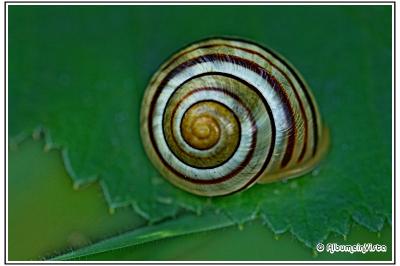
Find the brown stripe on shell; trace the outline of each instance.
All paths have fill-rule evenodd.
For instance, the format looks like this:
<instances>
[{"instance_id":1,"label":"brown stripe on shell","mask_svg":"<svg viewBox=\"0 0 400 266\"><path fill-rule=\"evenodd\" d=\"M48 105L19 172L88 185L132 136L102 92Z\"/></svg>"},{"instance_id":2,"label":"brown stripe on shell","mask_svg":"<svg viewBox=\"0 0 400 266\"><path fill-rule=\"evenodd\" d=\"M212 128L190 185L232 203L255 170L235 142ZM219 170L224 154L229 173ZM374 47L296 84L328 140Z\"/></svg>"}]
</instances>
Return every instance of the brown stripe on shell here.
<instances>
[{"instance_id":1,"label":"brown stripe on shell","mask_svg":"<svg viewBox=\"0 0 400 266\"><path fill-rule=\"evenodd\" d=\"M256 51L246 48L234 45L228 44L205 44L205 45L194 48L183 52L177 55L161 69L164 70L171 66L175 62L182 56L189 53L199 49L203 49L219 47L227 47L237 49L253 54L257 55L265 60L282 74L286 79L289 83L293 90L298 103L300 107L301 114L303 121L304 125L304 129L303 146L297 162L301 162L305 155L307 146L308 138L308 126L307 124L308 120L306 116L304 107L297 90L291 80L285 72L276 65L270 60L262 54ZM268 51L272 55L281 61L281 62L291 73L299 84L305 96L310 107L312 118L311 122L313 127L314 141L312 149L314 157L318 143L318 126L316 120L316 111L306 86L302 80L297 74L295 70L282 58L271 50L254 43L244 40L237 39L239 41L254 45L262 49ZM231 40L235 41L235 39L223 38L218 38L222 40L232 41Z\"/></svg>"},{"instance_id":2,"label":"brown stripe on shell","mask_svg":"<svg viewBox=\"0 0 400 266\"><path fill-rule=\"evenodd\" d=\"M256 46L260 48L265 50L276 58L280 60L280 61L292 74L300 85L306 98L311 111L312 116L313 132L313 138L314 142L312 148L312 155L315 156L318 145L319 137L318 133L318 129L320 126L318 123L316 115L316 107L306 86L302 79L297 72L288 62L275 52L270 49L266 47L260 46L260 45L250 41L242 41ZM237 41L241 41L243 40L237 39ZM231 39L233 41L236 39Z\"/></svg>"},{"instance_id":3,"label":"brown stripe on shell","mask_svg":"<svg viewBox=\"0 0 400 266\"><path fill-rule=\"evenodd\" d=\"M235 169L228 174L224 176L214 179L204 180L192 178L185 175L179 172L168 164L164 163L167 167L179 177L187 181L198 184L214 184L223 182L231 178L237 174L248 164L251 159L255 149L257 140L257 129L255 120L247 106L244 106L248 111L252 126L252 136L255 136L252 140L251 145L245 158L243 162ZM226 94L233 98L238 98L238 96L228 91L225 91ZM215 88L200 88L200 90L212 90Z\"/></svg>"},{"instance_id":4,"label":"brown stripe on shell","mask_svg":"<svg viewBox=\"0 0 400 266\"><path fill-rule=\"evenodd\" d=\"M155 150L162 163L172 172L181 178L187 181L198 184L210 185L226 181L236 174L238 172L232 173L222 178L207 180L202 180L190 178L180 173L175 169L168 164L161 155L159 150L155 144L154 135L152 131L152 125L151 120L153 116L155 103L162 89L166 84L178 71L171 71L164 79L159 85L157 89L150 105L149 115L148 119L150 119L148 123L150 139ZM190 80L200 76L204 76L208 74L216 74L229 77L234 79L240 82L252 90L259 95L267 111L271 125L271 142L269 150L266 158L261 168L245 185L241 187L237 190L230 192L232 193L245 188L252 184L262 173L267 167L272 157L273 152L275 147L276 129L273 117L272 111L266 101L257 88L256 88L248 82L230 74L219 72L211 72L207 73L203 73L196 76L192 77L184 82L178 86L178 88ZM249 147L254 150L256 146Z\"/></svg>"},{"instance_id":5,"label":"brown stripe on shell","mask_svg":"<svg viewBox=\"0 0 400 266\"><path fill-rule=\"evenodd\" d=\"M267 81L283 103L283 109L289 123L287 135L288 139L285 152L281 163L281 167L284 168L289 162L292 157L296 139L296 130L293 110L290 103L289 98L286 92L278 81L263 68L259 65L249 60L237 56L221 54L209 54L196 57L184 62L169 72L167 76L161 81L152 100L149 119L151 119L154 110L155 100L161 92L161 88L165 87L169 80L177 74L187 68L200 63L218 61L228 62L242 66L252 71L260 76Z\"/></svg>"}]
</instances>

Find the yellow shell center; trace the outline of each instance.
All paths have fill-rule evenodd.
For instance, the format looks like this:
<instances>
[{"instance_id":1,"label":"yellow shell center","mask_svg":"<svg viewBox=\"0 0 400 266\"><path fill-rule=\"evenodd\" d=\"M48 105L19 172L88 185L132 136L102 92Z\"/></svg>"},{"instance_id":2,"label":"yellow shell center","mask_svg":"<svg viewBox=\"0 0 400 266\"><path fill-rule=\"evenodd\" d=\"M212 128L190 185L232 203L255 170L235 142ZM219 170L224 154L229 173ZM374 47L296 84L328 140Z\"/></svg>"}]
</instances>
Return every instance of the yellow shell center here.
<instances>
[{"instance_id":1,"label":"yellow shell center","mask_svg":"<svg viewBox=\"0 0 400 266\"><path fill-rule=\"evenodd\" d=\"M181 132L184 140L191 146L196 149L203 150L210 149L218 143L223 134L221 130L227 131L224 134L231 136L236 135L233 139L234 144L236 144L238 135L238 125L231 111L222 104L211 101L204 101L193 105L186 111L181 122Z\"/></svg>"},{"instance_id":2,"label":"yellow shell center","mask_svg":"<svg viewBox=\"0 0 400 266\"><path fill-rule=\"evenodd\" d=\"M208 149L215 145L218 141L220 137L220 129L218 124L213 117L206 115L202 115L195 118L192 123L190 127L184 127L182 133L185 140L188 144L195 148L203 150L204 149ZM185 124L185 121L182 122ZM188 118L188 116L185 117Z\"/></svg>"},{"instance_id":3,"label":"yellow shell center","mask_svg":"<svg viewBox=\"0 0 400 266\"><path fill-rule=\"evenodd\" d=\"M215 101L210 100L208 101L201 101L194 104L185 111L180 122L180 134L184 142L192 148L196 150L205 151L200 153L192 150L187 151L183 148L178 146L176 141L177 137L169 134L168 125L172 123L165 122L165 127L166 137L171 148L174 152L182 161L191 166L208 168L215 167L226 161L233 155L239 144L241 130L239 122L232 110L223 104ZM166 122L173 118L166 118Z\"/></svg>"}]
</instances>

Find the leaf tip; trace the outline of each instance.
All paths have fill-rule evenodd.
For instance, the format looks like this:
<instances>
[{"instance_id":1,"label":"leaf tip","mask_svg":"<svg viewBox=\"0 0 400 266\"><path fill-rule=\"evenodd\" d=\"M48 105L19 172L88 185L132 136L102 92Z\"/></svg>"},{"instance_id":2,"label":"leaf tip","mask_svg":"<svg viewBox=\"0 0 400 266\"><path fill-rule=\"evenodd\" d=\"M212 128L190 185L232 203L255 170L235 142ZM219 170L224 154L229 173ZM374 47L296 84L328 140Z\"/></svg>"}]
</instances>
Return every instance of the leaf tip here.
<instances>
[{"instance_id":1,"label":"leaf tip","mask_svg":"<svg viewBox=\"0 0 400 266\"><path fill-rule=\"evenodd\" d=\"M43 150L45 151L43 152L49 152L52 148L52 144L48 143L46 143Z\"/></svg>"},{"instance_id":2,"label":"leaf tip","mask_svg":"<svg viewBox=\"0 0 400 266\"><path fill-rule=\"evenodd\" d=\"M73 189L77 191L78 189L79 191L80 186L79 182L74 182L73 185Z\"/></svg>"}]
</instances>

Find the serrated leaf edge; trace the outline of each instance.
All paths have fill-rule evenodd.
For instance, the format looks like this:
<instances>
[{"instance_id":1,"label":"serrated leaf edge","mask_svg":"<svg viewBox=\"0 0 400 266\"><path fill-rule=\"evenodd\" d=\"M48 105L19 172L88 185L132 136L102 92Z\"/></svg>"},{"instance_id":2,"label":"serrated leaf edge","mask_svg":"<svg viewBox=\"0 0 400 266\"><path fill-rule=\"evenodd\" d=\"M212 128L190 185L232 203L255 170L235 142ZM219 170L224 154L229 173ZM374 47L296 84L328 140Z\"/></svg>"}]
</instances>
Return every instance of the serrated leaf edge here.
<instances>
[{"instance_id":1,"label":"serrated leaf edge","mask_svg":"<svg viewBox=\"0 0 400 266\"><path fill-rule=\"evenodd\" d=\"M74 170L68 155L68 148L54 143L49 130L40 125L33 129L31 136L34 140L43 139L44 141L44 152L48 152L52 150L57 150L61 153L62 161L67 173L71 178L73 182L73 189L78 190L86 186L91 185L97 182L100 187L106 201L109 207L110 214L113 214L118 208L123 207L130 206L134 212L147 221L151 225L156 224L160 220L150 220L150 215L138 205L136 201L131 200L125 204L117 204L112 202L111 199L110 194L104 181L101 179L100 174L95 174L84 179L86 181L80 182L76 180L80 180ZM274 229L273 225L270 222L267 214L263 213L258 204L254 209L249 218L245 219L245 223L258 218L261 218L264 224L277 235L280 235L289 232L298 240L307 247L313 249L314 245L305 239L304 239L293 230L293 226L289 223L283 230ZM392 224L387 215L381 214L384 218L384 220L378 231L374 230L366 224L362 223L358 219L354 217L354 213L348 211L349 219L348 224L351 225L351 222L358 224L370 231L378 232L383 229L384 223ZM9 139L9 146L13 148L17 147L30 136L25 130L14 136ZM230 219L233 224L238 224L239 227L244 225L241 223L237 223L230 213L213 205L215 214L222 214ZM194 211L193 208L185 207L184 203L176 206L185 210L190 213L194 213L198 216L202 215L203 210L198 210ZM329 228L321 239L321 242L325 241L331 233L340 233L332 228ZM155 199L160 204L165 204L161 199ZM167 218L172 218L175 216L171 216ZM206 205L212 205L211 203Z\"/></svg>"}]
</instances>

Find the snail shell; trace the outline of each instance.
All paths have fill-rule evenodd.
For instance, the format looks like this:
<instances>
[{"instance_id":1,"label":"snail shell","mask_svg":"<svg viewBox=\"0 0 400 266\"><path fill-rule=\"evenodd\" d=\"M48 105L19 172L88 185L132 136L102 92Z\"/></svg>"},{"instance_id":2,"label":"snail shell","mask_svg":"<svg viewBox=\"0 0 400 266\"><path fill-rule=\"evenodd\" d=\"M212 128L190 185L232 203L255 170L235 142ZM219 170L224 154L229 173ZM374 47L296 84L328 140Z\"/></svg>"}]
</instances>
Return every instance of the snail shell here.
<instances>
[{"instance_id":1,"label":"snail shell","mask_svg":"<svg viewBox=\"0 0 400 266\"><path fill-rule=\"evenodd\" d=\"M144 146L149 158L164 177L177 186L195 194L209 196L225 195L247 188L256 183L266 183L281 179L299 176L311 170L320 160L327 149L329 140L328 131L322 127L321 118L313 96L305 82L291 64L276 53L248 41L222 38L204 40L193 44L173 55L154 75L145 92L141 113L141 133Z\"/></svg>"}]
</instances>

